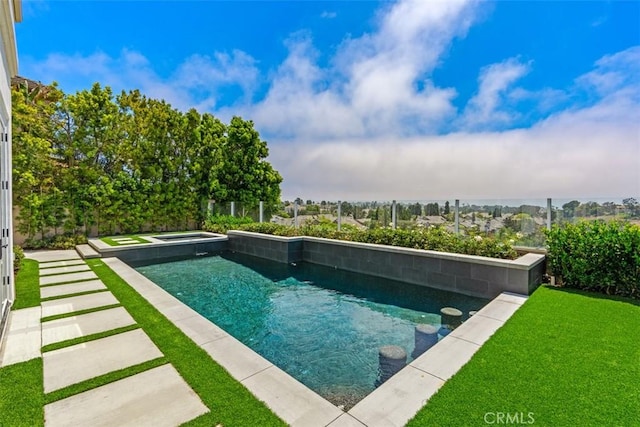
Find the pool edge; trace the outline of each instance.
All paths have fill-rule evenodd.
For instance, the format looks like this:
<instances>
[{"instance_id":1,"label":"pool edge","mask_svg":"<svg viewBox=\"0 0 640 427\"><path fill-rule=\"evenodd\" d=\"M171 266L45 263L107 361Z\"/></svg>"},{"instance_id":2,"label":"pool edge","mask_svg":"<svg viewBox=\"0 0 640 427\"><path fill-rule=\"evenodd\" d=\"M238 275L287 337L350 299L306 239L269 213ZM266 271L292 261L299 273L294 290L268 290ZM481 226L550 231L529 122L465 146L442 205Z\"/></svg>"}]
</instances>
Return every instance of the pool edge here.
<instances>
[{"instance_id":1,"label":"pool edge","mask_svg":"<svg viewBox=\"0 0 640 427\"><path fill-rule=\"evenodd\" d=\"M346 412L337 407L246 346L213 323L181 302L118 258L108 257L101 260L185 334L202 348L234 378L242 384L257 398L262 401L278 416L291 426L328 426L335 427L351 425L378 426L403 426L418 412L446 381L471 359L473 355L511 316L526 301L527 296L506 292L493 299L474 316ZM461 350L462 356L452 361L446 350L449 346Z\"/></svg>"}]
</instances>

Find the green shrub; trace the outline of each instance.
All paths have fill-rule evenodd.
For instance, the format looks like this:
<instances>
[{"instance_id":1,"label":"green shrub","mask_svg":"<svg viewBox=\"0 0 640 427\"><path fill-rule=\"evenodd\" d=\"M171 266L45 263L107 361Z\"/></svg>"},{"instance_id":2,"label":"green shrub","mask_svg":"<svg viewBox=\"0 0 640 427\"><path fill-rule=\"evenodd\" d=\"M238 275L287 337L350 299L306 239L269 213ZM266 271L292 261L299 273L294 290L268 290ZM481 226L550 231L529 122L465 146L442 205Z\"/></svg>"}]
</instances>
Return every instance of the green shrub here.
<instances>
[{"instance_id":1,"label":"green shrub","mask_svg":"<svg viewBox=\"0 0 640 427\"><path fill-rule=\"evenodd\" d=\"M230 215L214 214L216 215L211 215L205 220L203 228L206 231L217 233L226 233L230 229L236 229L240 228L240 226L253 223L253 220L249 217L238 217Z\"/></svg>"},{"instance_id":2,"label":"green shrub","mask_svg":"<svg viewBox=\"0 0 640 427\"><path fill-rule=\"evenodd\" d=\"M20 268L22 264L22 262L25 257L22 247L18 246L19 245L14 245L13 248L14 257L13 264L14 272L17 272Z\"/></svg>"},{"instance_id":3,"label":"green shrub","mask_svg":"<svg viewBox=\"0 0 640 427\"><path fill-rule=\"evenodd\" d=\"M25 249L73 249L77 245L87 243L87 237L82 234L73 234L65 233L65 234L48 237L44 239L27 239L23 245Z\"/></svg>"},{"instance_id":4,"label":"green shrub","mask_svg":"<svg viewBox=\"0 0 640 427\"><path fill-rule=\"evenodd\" d=\"M299 236L316 237L386 245L428 250L466 254L505 259L515 259L518 255L509 242L502 241L491 237L456 235L440 227L433 227L413 229L404 229L378 228L362 230L350 225L343 225L339 232L335 223L322 221L314 225L305 225L297 229L292 226L287 226L270 223L256 223L240 225L237 229L247 231L288 237Z\"/></svg>"},{"instance_id":5,"label":"green shrub","mask_svg":"<svg viewBox=\"0 0 640 427\"><path fill-rule=\"evenodd\" d=\"M292 226L288 226L271 223L253 223L251 224L247 224L237 229L258 233L289 237L299 236L302 234Z\"/></svg>"},{"instance_id":6,"label":"green shrub","mask_svg":"<svg viewBox=\"0 0 640 427\"><path fill-rule=\"evenodd\" d=\"M561 227L555 226L547 232L548 258L551 271L560 281L563 286L572 287L607 293L640 298L640 227L628 223L596 221L583 221L575 224L567 224Z\"/></svg>"}]
</instances>

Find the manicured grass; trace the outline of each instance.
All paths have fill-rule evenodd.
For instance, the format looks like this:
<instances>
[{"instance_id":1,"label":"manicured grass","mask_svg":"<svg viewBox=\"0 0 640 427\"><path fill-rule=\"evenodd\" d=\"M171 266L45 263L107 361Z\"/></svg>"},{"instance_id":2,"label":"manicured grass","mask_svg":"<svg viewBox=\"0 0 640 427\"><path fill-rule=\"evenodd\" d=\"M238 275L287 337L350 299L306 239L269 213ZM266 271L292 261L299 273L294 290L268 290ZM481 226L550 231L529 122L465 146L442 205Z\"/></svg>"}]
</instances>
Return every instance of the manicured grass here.
<instances>
[{"instance_id":1,"label":"manicured grass","mask_svg":"<svg viewBox=\"0 0 640 427\"><path fill-rule=\"evenodd\" d=\"M43 346L41 350L43 353L74 345L107 337L115 335L137 329L139 329L139 325L133 325L127 326L93 334L54 343Z\"/></svg>"},{"instance_id":2,"label":"manicured grass","mask_svg":"<svg viewBox=\"0 0 640 427\"><path fill-rule=\"evenodd\" d=\"M29 259L23 259L22 265L15 277L16 299L12 307L13 310L40 306L39 270L39 264L37 261Z\"/></svg>"},{"instance_id":3,"label":"manicured grass","mask_svg":"<svg viewBox=\"0 0 640 427\"><path fill-rule=\"evenodd\" d=\"M222 423L225 427L240 426L284 426L285 424L262 403L253 396L244 386L234 379L220 366L210 358L208 354L193 342L100 260L90 260L89 265L148 335L165 356L166 360L172 364L186 381L200 397L205 405L210 409L209 413L198 418L187 424L194 426L214 426Z\"/></svg>"},{"instance_id":4,"label":"manicured grass","mask_svg":"<svg viewBox=\"0 0 640 427\"><path fill-rule=\"evenodd\" d=\"M110 309L122 306L118 303L114 304L87 309L66 313L59 314L43 317L41 318L41 322L46 322L60 319L68 317L72 317L96 312Z\"/></svg>"},{"instance_id":5,"label":"manicured grass","mask_svg":"<svg viewBox=\"0 0 640 427\"><path fill-rule=\"evenodd\" d=\"M42 367L42 358L37 358L29 361L4 367L0 371L0 426L22 426L29 427L42 426L44 422L44 401Z\"/></svg>"},{"instance_id":6,"label":"manicured grass","mask_svg":"<svg viewBox=\"0 0 640 427\"><path fill-rule=\"evenodd\" d=\"M122 236L117 236L103 237L99 239L111 246L129 246L144 243L150 243L149 241L137 235L120 235ZM137 241L137 243L122 244L115 240L112 239L117 238L122 238L126 237Z\"/></svg>"},{"instance_id":7,"label":"manicured grass","mask_svg":"<svg viewBox=\"0 0 640 427\"><path fill-rule=\"evenodd\" d=\"M73 297L86 295L103 292L106 290L102 289L98 289L96 290L92 290L83 292L73 293ZM58 295L56 296L49 297L43 298L41 298L41 303L46 301L50 301L60 299L68 298L71 296L69 295ZM57 285L47 285L50 286L59 286ZM69 283L64 283L64 285L68 284Z\"/></svg>"},{"instance_id":8,"label":"manicured grass","mask_svg":"<svg viewBox=\"0 0 640 427\"><path fill-rule=\"evenodd\" d=\"M640 302L582 292L541 287L537 290L524 305L429 402L407 426L484 426L498 423L496 413L509 414L512 420L516 417L520 422L537 425L568 426L639 425L640 414Z\"/></svg>"}]
</instances>

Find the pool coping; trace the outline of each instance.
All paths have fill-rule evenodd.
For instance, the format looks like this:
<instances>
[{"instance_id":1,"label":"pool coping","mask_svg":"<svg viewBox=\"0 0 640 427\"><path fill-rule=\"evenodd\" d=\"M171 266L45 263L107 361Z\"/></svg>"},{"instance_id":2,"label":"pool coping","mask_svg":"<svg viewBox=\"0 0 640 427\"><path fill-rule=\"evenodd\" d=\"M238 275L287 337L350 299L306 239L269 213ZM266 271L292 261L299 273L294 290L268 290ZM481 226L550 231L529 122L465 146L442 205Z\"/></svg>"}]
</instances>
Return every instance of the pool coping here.
<instances>
[{"instance_id":1,"label":"pool coping","mask_svg":"<svg viewBox=\"0 0 640 427\"><path fill-rule=\"evenodd\" d=\"M356 426L403 426L417 413L448 379L470 360L473 355L515 312L526 300L528 296L504 292L487 304L472 317L426 352L420 356L346 412L335 406L189 307L119 259L114 257L101 259L107 265L185 334L190 338L277 415L292 426L328 426L333 427Z\"/></svg>"}]
</instances>

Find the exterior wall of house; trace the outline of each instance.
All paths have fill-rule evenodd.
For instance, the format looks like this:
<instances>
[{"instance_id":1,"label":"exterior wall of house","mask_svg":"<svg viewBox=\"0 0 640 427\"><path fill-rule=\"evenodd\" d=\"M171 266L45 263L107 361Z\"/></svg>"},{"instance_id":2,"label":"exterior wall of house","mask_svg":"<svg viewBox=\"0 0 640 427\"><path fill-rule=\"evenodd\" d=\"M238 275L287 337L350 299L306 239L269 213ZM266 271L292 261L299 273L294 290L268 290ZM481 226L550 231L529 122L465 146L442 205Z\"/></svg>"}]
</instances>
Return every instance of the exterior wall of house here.
<instances>
[{"instance_id":1,"label":"exterior wall of house","mask_svg":"<svg viewBox=\"0 0 640 427\"><path fill-rule=\"evenodd\" d=\"M0 340L1 340L9 309L15 297L13 265L12 207L11 146L11 89L10 84L11 78L17 74L17 53L15 33L15 23L21 21L21 0L0 0L0 243Z\"/></svg>"}]
</instances>

